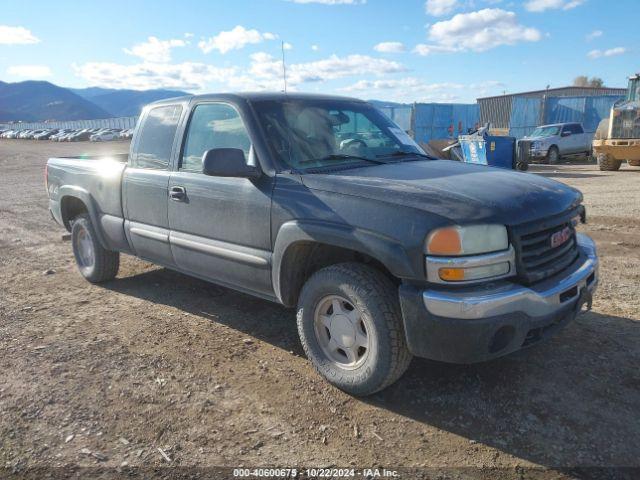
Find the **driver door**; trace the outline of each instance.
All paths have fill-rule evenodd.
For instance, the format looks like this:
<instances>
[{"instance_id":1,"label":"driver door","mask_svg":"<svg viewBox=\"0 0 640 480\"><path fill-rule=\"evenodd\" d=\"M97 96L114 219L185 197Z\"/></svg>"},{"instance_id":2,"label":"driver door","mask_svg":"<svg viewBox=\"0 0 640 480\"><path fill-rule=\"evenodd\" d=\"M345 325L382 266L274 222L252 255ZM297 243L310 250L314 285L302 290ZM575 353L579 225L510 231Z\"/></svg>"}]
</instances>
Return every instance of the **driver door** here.
<instances>
[{"instance_id":1,"label":"driver door","mask_svg":"<svg viewBox=\"0 0 640 480\"><path fill-rule=\"evenodd\" d=\"M243 150L248 163L256 164L250 138L238 110L232 105L225 103L200 103L193 107L179 157L178 170L173 172L169 180L169 202L168 213L171 249L177 265L180 269L212 281L255 293L272 296L270 268L271 256L270 216L272 177L264 175L257 179L206 176L202 172L202 155L208 150L216 148L237 148Z\"/></svg>"}]
</instances>

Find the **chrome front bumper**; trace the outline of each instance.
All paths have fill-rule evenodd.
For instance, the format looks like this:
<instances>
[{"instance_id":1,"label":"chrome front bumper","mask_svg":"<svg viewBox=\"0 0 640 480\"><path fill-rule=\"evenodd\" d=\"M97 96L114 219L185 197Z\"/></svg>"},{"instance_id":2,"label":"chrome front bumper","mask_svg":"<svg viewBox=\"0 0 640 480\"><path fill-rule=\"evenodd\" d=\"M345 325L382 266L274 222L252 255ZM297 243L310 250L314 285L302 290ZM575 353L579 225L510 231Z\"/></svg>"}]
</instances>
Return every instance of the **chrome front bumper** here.
<instances>
[{"instance_id":1,"label":"chrome front bumper","mask_svg":"<svg viewBox=\"0 0 640 480\"><path fill-rule=\"evenodd\" d=\"M583 296L586 290L590 295L595 291L598 281L598 261L595 245L591 238L583 234L576 234L580 258L574 265L565 271L531 287L527 287L507 281L495 282L489 284L457 290L425 290L422 294L424 305L430 314L441 317L470 320L521 312L533 317L552 315Z\"/></svg>"}]
</instances>

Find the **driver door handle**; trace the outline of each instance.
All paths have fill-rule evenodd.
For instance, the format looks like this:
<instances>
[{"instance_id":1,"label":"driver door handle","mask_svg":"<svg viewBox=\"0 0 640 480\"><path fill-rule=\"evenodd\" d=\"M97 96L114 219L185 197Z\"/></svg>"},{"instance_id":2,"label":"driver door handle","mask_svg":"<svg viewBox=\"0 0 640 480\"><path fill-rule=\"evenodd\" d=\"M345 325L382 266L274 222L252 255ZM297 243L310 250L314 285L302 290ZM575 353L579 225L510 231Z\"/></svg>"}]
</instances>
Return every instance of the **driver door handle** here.
<instances>
[{"instance_id":1,"label":"driver door handle","mask_svg":"<svg viewBox=\"0 0 640 480\"><path fill-rule=\"evenodd\" d=\"M186 199L186 190L184 187L180 186L173 186L172 188L171 186L169 193L169 197L171 200L178 201L185 201Z\"/></svg>"}]
</instances>

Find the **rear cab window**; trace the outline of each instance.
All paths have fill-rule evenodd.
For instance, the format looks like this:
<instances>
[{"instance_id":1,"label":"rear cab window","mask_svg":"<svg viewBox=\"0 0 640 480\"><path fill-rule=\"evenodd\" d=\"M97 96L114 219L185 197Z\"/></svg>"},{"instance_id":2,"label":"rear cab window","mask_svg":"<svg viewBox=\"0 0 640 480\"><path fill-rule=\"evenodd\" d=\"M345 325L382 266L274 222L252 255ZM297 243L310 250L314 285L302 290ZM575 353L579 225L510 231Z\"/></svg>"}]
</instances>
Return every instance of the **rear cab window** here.
<instances>
[{"instance_id":1,"label":"rear cab window","mask_svg":"<svg viewBox=\"0 0 640 480\"><path fill-rule=\"evenodd\" d=\"M156 169L168 169L171 157L172 149L182 110L181 105L166 105L152 108L148 113L141 128L140 139L137 146L137 150L134 154L132 161L132 166L137 168Z\"/></svg>"}]
</instances>

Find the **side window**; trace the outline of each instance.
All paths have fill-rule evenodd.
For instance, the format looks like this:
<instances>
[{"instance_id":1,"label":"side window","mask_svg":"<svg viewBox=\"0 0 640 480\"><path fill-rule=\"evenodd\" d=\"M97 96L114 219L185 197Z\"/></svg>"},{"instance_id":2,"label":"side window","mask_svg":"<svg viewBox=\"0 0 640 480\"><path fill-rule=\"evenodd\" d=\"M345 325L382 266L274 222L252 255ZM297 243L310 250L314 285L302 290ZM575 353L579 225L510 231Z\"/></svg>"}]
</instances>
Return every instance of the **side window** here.
<instances>
[{"instance_id":1,"label":"side window","mask_svg":"<svg viewBox=\"0 0 640 480\"><path fill-rule=\"evenodd\" d=\"M238 148L243 150L248 161L250 161L251 142L246 129L238 112L235 108L228 104L217 103L213 104L200 104L195 107L190 120L182 154L180 169L200 172L202 168L202 155L208 150L216 148Z\"/></svg>"},{"instance_id":2,"label":"side window","mask_svg":"<svg viewBox=\"0 0 640 480\"><path fill-rule=\"evenodd\" d=\"M571 129L572 133L576 134L580 134L584 133L582 126L578 124L573 124L575 125L571 125Z\"/></svg>"},{"instance_id":3,"label":"side window","mask_svg":"<svg viewBox=\"0 0 640 480\"><path fill-rule=\"evenodd\" d=\"M179 104L166 106L156 107L150 110L144 122L141 132L134 166L141 168L158 169L167 169L170 160L172 148L182 108Z\"/></svg>"}]
</instances>

